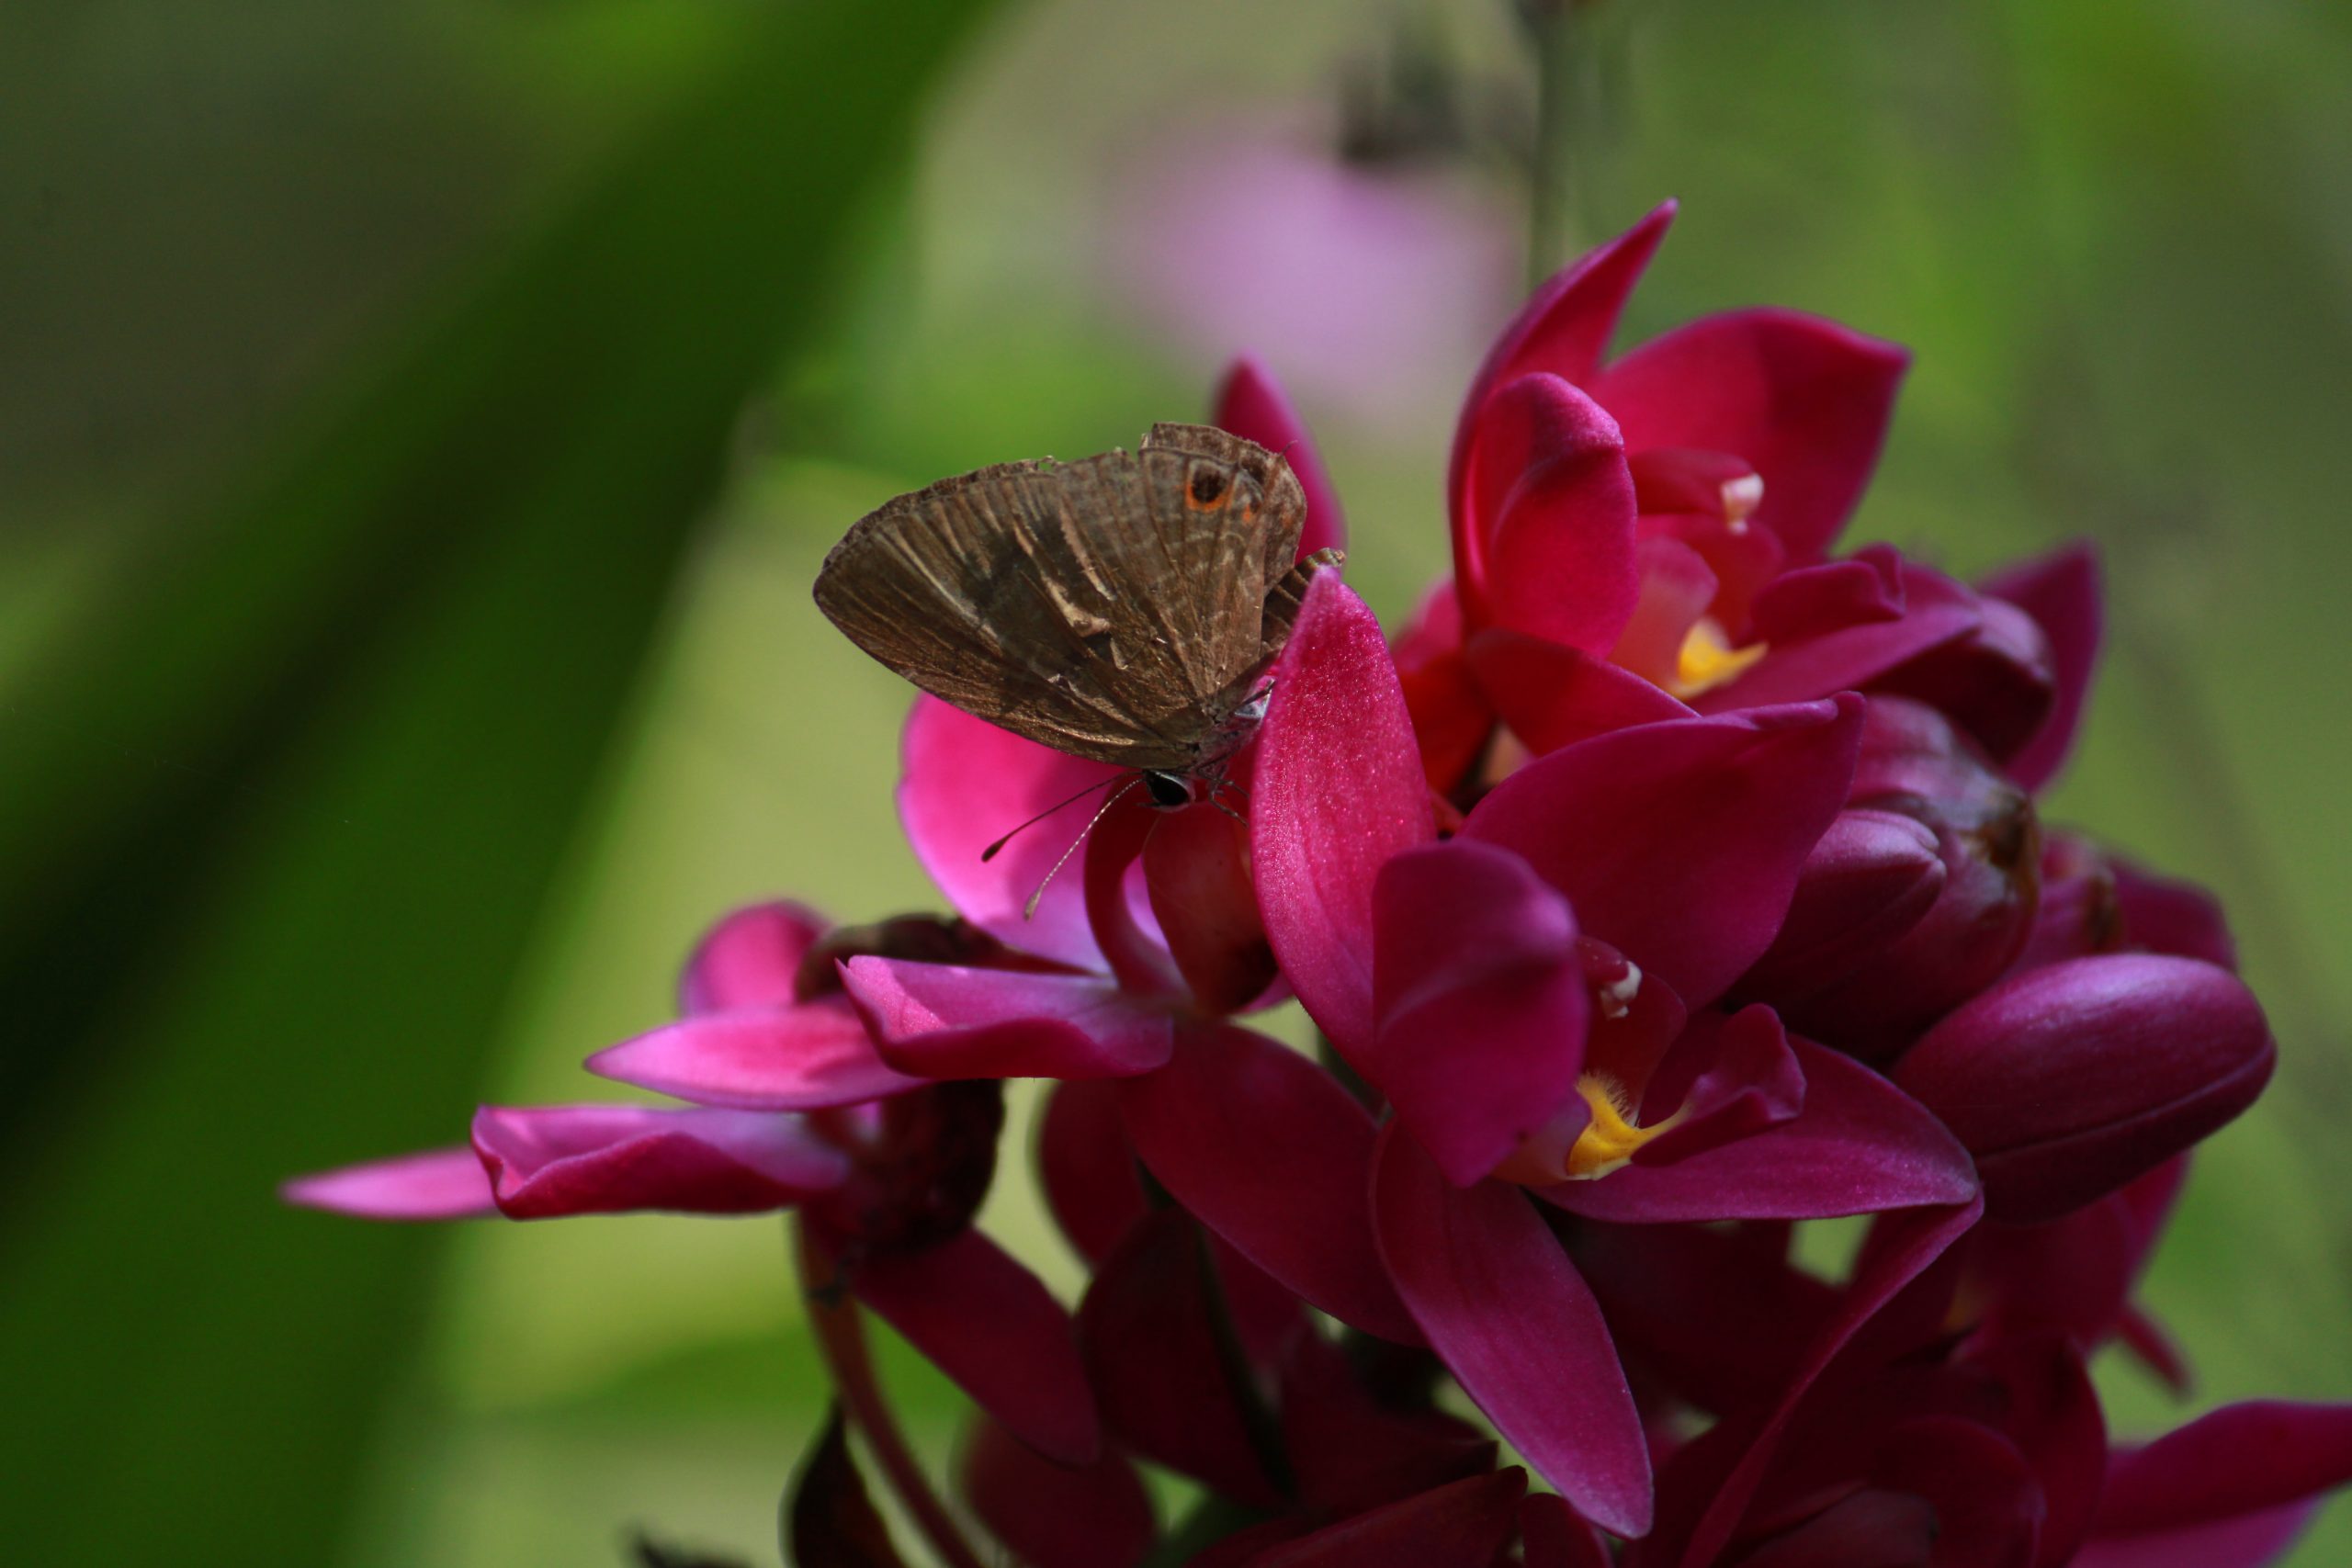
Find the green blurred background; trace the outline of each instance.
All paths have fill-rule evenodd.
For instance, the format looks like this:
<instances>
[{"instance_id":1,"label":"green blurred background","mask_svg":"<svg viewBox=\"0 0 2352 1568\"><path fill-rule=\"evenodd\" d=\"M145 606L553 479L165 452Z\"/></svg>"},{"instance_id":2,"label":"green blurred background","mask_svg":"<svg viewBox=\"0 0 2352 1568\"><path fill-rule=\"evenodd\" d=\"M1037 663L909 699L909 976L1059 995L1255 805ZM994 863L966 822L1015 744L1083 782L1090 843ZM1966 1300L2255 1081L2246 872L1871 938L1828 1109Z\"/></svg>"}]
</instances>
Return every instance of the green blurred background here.
<instances>
[{"instance_id":1,"label":"green blurred background","mask_svg":"<svg viewBox=\"0 0 2352 1568\"><path fill-rule=\"evenodd\" d=\"M465 1567L618 1562L629 1529L771 1562L776 1492L821 1403L772 1224L638 1219L406 1233L279 1210L270 1190L288 1172L455 1139L474 1100L596 1098L578 1057L665 1016L673 966L702 923L737 900L789 891L850 918L929 905L889 805L903 689L822 626L805 587L838 531L896 490L993 459L1094 450L1200 411L1227 355L1258 347L1306 407L1350 509L1353 578L1392 625L1445 558L1438 482L1456 393L1521 281L1536 72L1505 0L981 4L974 0L17 0L0 25L0 1494L16 1561ZM1912 345L1919 357L1858 537L1886 536L1966 571L2080 534L2107 548L2116 635L2084 750L2052 813L2224 892L2284 1046L2269 1099L2209 1146L2150 1291L2200 1368L2196 1406L2257 1393L2352 1397L2352 1055L2342 792L2352 728L2339 679L2352 474L2352 10L2322 2L1605 0L1577 65L1567 228L1589 242L1677 194L1685 212L1631 313L1630 335L1750 301L1804 306ZM1065 1285L1076 1276L1012 1172L990 1223ZM2148 1431L2182 1414L2128 1367L2102 1369L2119 1426ZM955 1402L901 1357L895 1369L929 1440L945 1445ZM2352 1562L2352 1509L2293 1560Z\"/></svg>"}]
</instances>

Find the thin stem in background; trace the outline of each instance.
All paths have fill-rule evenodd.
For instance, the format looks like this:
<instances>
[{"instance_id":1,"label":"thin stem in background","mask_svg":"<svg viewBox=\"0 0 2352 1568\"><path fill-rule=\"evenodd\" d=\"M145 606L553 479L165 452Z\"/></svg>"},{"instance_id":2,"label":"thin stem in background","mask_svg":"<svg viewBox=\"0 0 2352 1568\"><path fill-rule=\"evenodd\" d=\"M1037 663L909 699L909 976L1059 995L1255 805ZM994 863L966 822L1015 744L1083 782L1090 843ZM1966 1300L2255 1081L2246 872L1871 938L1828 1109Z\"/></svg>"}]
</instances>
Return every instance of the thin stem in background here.
<instances>
[{"instance_id":1,"label":"thin stem in background","mask_svg":"<svg viewBox=\"0 0 2352 1568\"><path fill-rule=\"evenodd\" d=\"M848 1419L858 1428L893 1492L949 1568L985 1568L928 1480L904 1437L876 1377L867 1348L858 1305L848 1291L839 1264L805 1223L788 1219L796 1266L815 1337Z\"/></svg>"}]
</instances>

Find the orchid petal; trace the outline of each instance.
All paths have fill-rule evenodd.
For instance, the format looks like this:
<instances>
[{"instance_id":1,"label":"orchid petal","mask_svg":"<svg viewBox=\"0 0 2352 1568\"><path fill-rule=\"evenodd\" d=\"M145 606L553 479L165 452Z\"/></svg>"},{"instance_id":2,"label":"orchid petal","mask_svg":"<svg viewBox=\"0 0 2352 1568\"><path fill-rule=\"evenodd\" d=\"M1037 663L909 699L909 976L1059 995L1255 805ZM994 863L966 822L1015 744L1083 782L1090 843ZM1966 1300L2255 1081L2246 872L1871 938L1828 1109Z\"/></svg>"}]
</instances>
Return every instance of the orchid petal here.
<instances>
[{"instance_id":1,"label":"orchid petal","mask_svg":"<svg viewBox=\"0 0 2352 1568\"><path fill-rule=\"evenodd\" d=\"M1591 1004L1571 908L1518 857L1487 843L1457 840L1403 852L1384 867L1375 884L1377 1033L1365 1070L1451 1181L1464 1186L1487 1175L1576 1098Z\"/></svg>"},{"instance_id":2,"label":"orchid petal","mask_svg":"<svg viewBox=\"0 0 2352 1568\"><path fill-rule=\"evenodd\" d=\"M363 1219L405 1221L435 1221L485 1215L498 1212L492 1183L479 1156L469 1145L416 1153L288 1179L280 1189L280 1197L289 1203Z\"/></svg>"},{"instance_id":3,"label":"orchid petal","mask_svg":"<svg viewBox=\"0 0 2352 1568\"><path fill-rule=\"evenodd\" d=\"M724 1109L668 1110L619 1104L513 1108L483 1107L473 1119L472 1144L493 1184L498 1206L509 1218L532 1219L651 1210L712 1213L754 1213L789 1207L805 1196L838 1186L848 1171L846 1158L791 1117Z\"/></svg>"},{"instance_id":4,"label":"orchid petal","mask_svg":"<svg viewBox=\"0 0 2352 1568\"><path fill-rule=\"evenodd\" d=\"M2256 1402L2223 1407L2139 1450L2118 1453L2111 1461L2092 1539L2074 1562L2084 1568L2261 1568L2291 1542L2324 1493L2352 1479L2352 1405Z\"/></svg>"},{"instance_id":5,"label":"orchid petal","mask_svg":"<svg viewBox=\"0 0 2352 1568\"><path fill-rule=\"evenodd\" d=\"M1764 480L1764 494L1751 521L1777 534L1794 560L1818 556L1844 527L1875 466L1909 355L1905 350L1818 318L1789 310L1758 309L1709 316L1645 344L1615 361L1589 384L1595 396L1616 415L1631 448L1696 447L1733 455L1749 463Z\"/></svg>"},{"instance_id":6,"label":"orchid petal","mask_svg":"<svg viewBox=\"0 0 2352 1568\"><path fill-rule=\"evenodd\" d=\"M1074 879L1046 877L1102 804L1096 794L1080 795L1091 784L1111 785L1120 770L1063 754L1003 730L927 694L917 697L904 734L898 804L910 846L952 908L992 936L1024 952L1081 966L1100 967L1102 961L1089 927L1082 889ZM1069 801L1021 832L992 858L981 858L987 846L1036 815ZM1031 919L1023 911L1040 886L1046 886Z\"/></svg>"},{"instance_id":7,"label":"orchid petal","mask_svg":"<svg viewBox=\"0 0 2352 1568\"><path fill-rule=\"evenodd\" d=\"M681 981L681 1012L692 1014L789 1004L797 999L795 985L801 958L830 927L830 922L800 904L778 900L741 908L723 918L705 935L685 967Z\"/></svg>"},{"instance_id":8,"label":"orchid petal","mask_svg":"<svg viewBox=\"0 0 2352 1568\"><path fill-rule=\"evenodd\" d=\"M1386 1505L1274 1548L1250 1560L1252 1568L1490 1568L1516 1531L1519 1504L1526 1490L1526 1472L1514 1467L1487 1475L1470 1477Z\"/></svg>"},{"instance_id":9,"label":"orchid petal","mask_svg":"<svg viewBox=\"0 0 2352 1568\"><path fill-rule=\"evenodd\" d=\"M1374 1205L1381 1252L1399 1292L1434 1349L1503 1437L1583 1515L1621 1536L1645 1534L1651 1520L1651 1472L1640 1419L1599 1308L1558 1242L1520 1190L1498 1181L1455 1190L1413 1140L1384 1129L1374 1175Z\"/></svg>"},{"instance_id":10,"label":"orchid petal","mask_svg":"<svg viewBox=\"0 0 2352 1568\"><path fill-rule=\"evenodd\" d=\"M1449 463L1448 506L1457 530L1468 515L1463 501L1471 449L1487 399L1498 387L1532 371L1547 372L1579 384L1590 379L1626 302L1674 216L1677 205L1670 200L1654 209L1624 234L1586 254L1539 288L1498 338L1470 384L1457 423Z\"/></svg>"},{"instance_id":11,"label":"orchid petal","mask_svg":"<svg viewBox=\"0 0 2352 1568\"><path fill-rule=\"evenodd\" d=\"M1232 363L1217 392L1212 423L1220 429L1242 437L1284 457L1306 494L1306 511L1298 550L1301 558L1325 547L1345 547L1348 534L1335 490L1305 423L1267 367L1253 355L1243 355Z\"/></svg>"},{"instance_id":12,"label":"orchid petal","mask_svg":"<svg viewBox=\"0 0 2352 1568\"><path fill-rule=\"evenodd\" d=\"M784 1111L849 1105L903 1091L921 1082L891 1069L880 1057L862 1021L846 1000L831 997L811 1004L695 1014L590 1055L584 1063L589 1072L700 1104L748 1110Z\"/></svg>"},{"instance_id":13,"label":"orchid petal","mask_svg":"<svg viewBox=\"0 0 2352 1568\"><path fill-rule=\"evenodd\" d=\"M1174 1045L1170 1014L1130 998L1114 984L1097 976L1040 974L859 956L841 965L845 987L870 1026L883 1059L899 1070L928 1078L1037 1077L1065 1078L1123 1077L1151 1070L1166 1061Z\"/></svg>"},{"instance_id":14,"label":"orchid petal","mask_svg":"<svg viewBox=\"0 0 2352 1568\"><path fill-rule=\"evenodd\" d=\"M2071 752L2099 655L2103 634L2101 576L2097 549L2086 542L2003 570L1981 585L1984 594L2014 604L2034 619L2049 640L2056 683L2054 703L2040 731L2007 763L2009 775L2029 791L2040 792L2059 774Z\"/></svg>"},{"instance_id":15,"label":"orchid petal","mask_svg":"<svg viewBox=\"0 0 2352 1568\"><path fill-rule=\"evenodd\" d=\"M1532 375L1508 383L1492 397L1483 416L1466 491L1467 524L1457 533L1455 569L1471 626L1501 625L1600 656L1613 648L1636 605L1640 585L1635 538L1636 506L1622 434L1605 409L1568 382L1551 375Z\"/></svg>"},{"instance_id":16,"label":"orchid petal","mask_svg":"<svg viewBox=\"0 0 2352 1568\"><path fill-rule=\"evenodd\" d=\"M1804 862L1844 803L1860 738L1864 704L1848 694L1828 702L1644 726L1596 737L1539 759L1503 781L1469 816L1463 836L1512 848L1570 898L1582 928L1608 942L1695 1008L1713 999L1768 948L1789 908Z\"/></svg>"},{"instance_id":17,"label":"orchid petal","mask_svg":"<svg viewBox=\"0 0 2352 1568\"><path fill-rule=\"evenodd\" d=\"M1013 1434L1049 1458L1073 1466L1091 1463L1102 1451L1102 1433L1069 1316L1030 1270L977 1230L963 1230L944 1243L918 1250L886 1252L860 1258L849 1269L852 1292Z\"/></svg>"},{"instance_id":18,"label":"orchid petal","mask_svg":"<svg viewBox=\"0 0 2352 1568\"><path fill-rule=\"evenodd\" d=\"M1091 1264L1100 1264L1129 1227L1148 1212L1148 1206L1122 1121L1115 1086L1103 1080L1072 1080L1055 1085L1040 1122L1037 1148L1041 1185L1048 1205L1072 1247Z\"/></svg>"},{"instance_id":19,"label":"orchid petal","mask_svg":"<svg viewBox=\"0 0 2352 1568\"><path fill-rule=\"evenodd\" d=\"M1803 1112L1788 1122L1664 1164L1636 1162L1599 1179L1565 1183L1543 1190L1543 1195L1562 1207L1591 1218L1628 1223L1820 1218L1967 1201L1977 1189L1969 1153L1925 1109L1869 1068L1808 1041L1789 1041L1804 1073Z\"/></svg>"},{"instance_id":20,"label":"orchid petal","mask_svg":"<svg viewBox=\"0 0 2352 1568\"><path fill-rule=\"evenodd\" d=\"M1273 696L1257 744L1251 812L1251 855L1265 929L1281 967L1310 1015L1351 1057L1368 1048L1374 1031L1372 964L1374 878L1391 853L1434 839L1435 831L1418 748L1394 667L1372 612L1331 572L1323 572L1310 581L1294 634L1276 668Z\"/></svg>"},{"instance_id":21,"label":"orchid petal","mask_svg":"<svg viewBox=\"0 0 2352 1568\"><path fill-rule=\"evenodd\" d=\"M1151 1500L1133 1464L1116 1450L1108 1450L1092 1465L1074 1469L1047 1461L998 1422L984 1416L974 1427L960 1460L961 1489L974 1513L1029 1568L1131 1568L1148 1554L1157 1533Z\"/></svg>"},{"instance_id":22,"label":"orchid petal","mask_svg":"<svg viewBox=\"0 0 2352 1568\"><path fill-rule=\"evenodd\" d=\"M1120 1099L1129 1134L1150 1173L1182 1203L1244 1256L1306 1301L1349 1325L1392 1340L1414 1344L1419 1337L1378 1260L1365 1190L1375 1131L1370 1115L1329 1075L1299 1054L1238 1026L1201 1021L1183 1024L1180 1047L1166 1068L1123 1084Z\"/></svg>"},{"instance_id":23,"label":"orchid petal","mask_svg":"<svg viewBox=\"0 0 2352 1568\"><path fill-rule=\"evenodd\" d=\"M1296 1467L1302 1500L1328 1516L1357 1514L1391 1500L1493 1470L1498 1445L1493 1437L1470 1422L1433 1409L1395 1409L1381 1402L1367 1386L1346 1352L1331 1341L1311 1333L1296 1336L1286 1348L1281 1371L1281 1413L1285 1441Z\"/></svg>"},{"instance_id":24,"label":"orchid petal","mask_svg":"<svg viewBox=\"0 0 2352 1568\"><path fill-rule=\"evenodd\" d=\"M1478 632L1467 645L1468 665L1493 710L1534 756L1541 756L1595 735L1635 725L1694 716L1692 710L1654 683L1620 666L1577 649L1500 626Z\"/></svg>"},{"instance_id":25,"label":"orchid petal","mask_svg":"<svg viewBox=\"0 0 2352 1568\"><path fill-rule=\"evenodd\" d=\"M1590 1524L1577 1517L1566 1501L1555 1493L1534 1493L1521 1500L1520 1523L1528 1568L1611 1568L1612 1560L1605 1541Z\"/></svg>"}]
</instances>

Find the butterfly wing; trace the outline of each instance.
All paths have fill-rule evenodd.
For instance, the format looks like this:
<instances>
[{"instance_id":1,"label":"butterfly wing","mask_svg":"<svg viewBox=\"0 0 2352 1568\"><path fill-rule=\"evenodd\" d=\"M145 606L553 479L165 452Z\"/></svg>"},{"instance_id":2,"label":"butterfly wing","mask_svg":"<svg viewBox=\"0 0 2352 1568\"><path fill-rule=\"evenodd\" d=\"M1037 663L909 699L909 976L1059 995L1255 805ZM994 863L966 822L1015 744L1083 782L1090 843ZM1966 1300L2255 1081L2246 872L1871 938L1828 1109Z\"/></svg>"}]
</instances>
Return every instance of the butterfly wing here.
<instances>
[{"instance_id":1,"label":"butterfly wing","mask_svg":"<svg viewBox=\"0 0 2352 1568\"><path fill-rule=\"evenodd\" d=\"M1019 463L982 469L897 499L856 524L829 556L815 585L818 605L857 646L922 689L1005 728L1066 752L1125 767L1182 769L1193 762L1204 736L1237 703L1225 694L1258 661L1272 531L1295 540L1304 514L1295 479L1272 455L1222 433L1161 426L1136 453L1114 452L1069 464Z\"/></svg>"}]
</instances>

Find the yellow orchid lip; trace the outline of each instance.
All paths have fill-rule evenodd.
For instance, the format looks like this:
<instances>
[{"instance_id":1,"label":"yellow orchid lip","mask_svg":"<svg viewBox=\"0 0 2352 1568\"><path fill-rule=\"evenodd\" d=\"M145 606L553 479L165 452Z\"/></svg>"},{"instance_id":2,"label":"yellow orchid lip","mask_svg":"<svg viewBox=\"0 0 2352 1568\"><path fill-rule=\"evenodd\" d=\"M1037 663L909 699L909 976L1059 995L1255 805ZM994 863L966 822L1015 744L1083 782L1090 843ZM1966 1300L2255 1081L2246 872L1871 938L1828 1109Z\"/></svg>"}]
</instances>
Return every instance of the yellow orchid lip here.
<instances>
[{"instance_id":1,"label":"yellow orchid lip","mask_svg":"<svg viewBox=\"0 0 2352 1568\"><path fill-rule=\"evenodd\" d=\"M1686 700L1735 680L1764 656L1769 646L1761 641L1736 648L1732 647L1722 626L1711 616L1702 616L1690 626L1678 652L1675 670L1661 683L1668 692L1679 699Z\"/></svg>"},{"instance_id":2,"label":"yellow orchid lip","mask_svg":"<svg viewBox=\"0 0 2352 1568\"><path fill-rule=\"evenodd\" d=\"M1634 1121L1637 1111L1631 1094L1618 1079L1604 1071L1580 1073L1576 1087L1589 1113L1570 1143L1558 1129L1559 1122L1533 1134L1493 1173L1498 1179L1541 1187L1565 1180L1591 1180L1604 1178L1627 1165L1640 1147L1681 1120L1681 1110L1646 1127Z\"/></svg>"}]
</instances>

